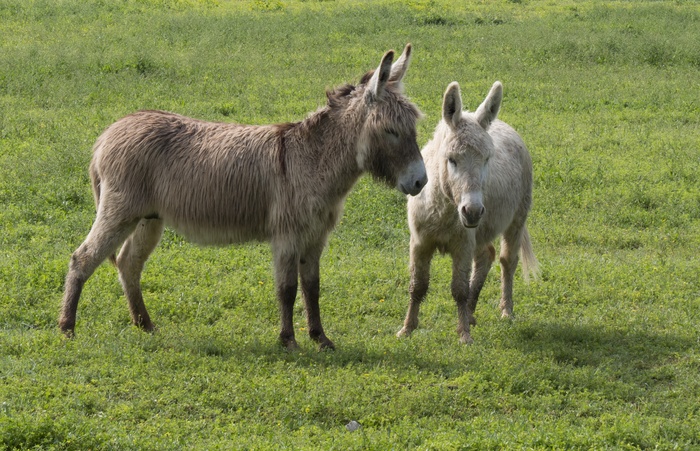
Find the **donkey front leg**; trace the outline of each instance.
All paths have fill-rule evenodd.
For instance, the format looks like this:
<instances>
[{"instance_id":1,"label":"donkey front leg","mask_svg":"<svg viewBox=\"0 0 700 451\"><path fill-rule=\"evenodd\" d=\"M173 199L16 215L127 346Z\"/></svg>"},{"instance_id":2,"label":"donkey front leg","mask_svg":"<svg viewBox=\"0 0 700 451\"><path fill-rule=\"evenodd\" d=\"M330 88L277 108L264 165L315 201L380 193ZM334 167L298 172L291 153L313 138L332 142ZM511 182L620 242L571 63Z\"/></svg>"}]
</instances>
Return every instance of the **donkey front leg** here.
<instances>
[{"instance_id":1,"label":"donkey front leg","mask_svg":"<svg viewBox=\"0 0 700 451\"><path fill-rule=\"evenodd\" d=\"M471 325L477 325L474 316L479 296L496 255L495 247L490 243L477 252L474 257L472 269L471 280L469 284L468 307L472 314L471 319Z\"/></svg>"},{"instance_id":2,"label":"donkey front leg","mask_svg":"<svg viewBox=\"0 0 700 451\"><path fill-rule=\"evenodd\" d=\"M410 246L410 280L409 293L410 299L408 308L402 329L397 333L397 337L409 336L418 326L418 317L420 306L426 295L429 287L430 267L431 261L436 247L420 243L413 237L411 237Z\"/></svg>"},{"instance_id":3,"label":"donkey front leg","mask_svg":"<svg viewBox=\"0 0 700 451\"><path fill-rule=\"evenodd\" d=\"M470 324L474 324L473 311L470 309L468 301L470 274L471 273L472 253L462 246L460 248L452 252L452 271L451 292L457 306L458 320L458 326L457 330L461 344L469 344L473 343L470 333Z\"/></svg>"},{"instance_id":4,"label":"donkey front leg","mask_svg":"<svg viewBox=\"0 0 700 451\"><path fill-rule=\"evenodd\" d=\"M298 268L299 260L295 253L287 252L273 245L274 264L277 296L280 312L280 317L281 325L279 339L281 344L289 350L294 350L298 348L295 338L293 323L293 309L298 286Z\"/></svg>"},{"instance_id":5,"label":"donkey front leg","mask_svg":"<svg viewBox=\"0 0 700 451\"><path fill-rule=\"evenodd\" d=\"M310 338L319 344L320 350L329 349L335 349L333 342L326 337L321 323L319 302L320 280L319 262L322 248L309 252L300 259L299 268L302 290L302 296L305 306L306 315Z\"/></svg>"}]
</instances>

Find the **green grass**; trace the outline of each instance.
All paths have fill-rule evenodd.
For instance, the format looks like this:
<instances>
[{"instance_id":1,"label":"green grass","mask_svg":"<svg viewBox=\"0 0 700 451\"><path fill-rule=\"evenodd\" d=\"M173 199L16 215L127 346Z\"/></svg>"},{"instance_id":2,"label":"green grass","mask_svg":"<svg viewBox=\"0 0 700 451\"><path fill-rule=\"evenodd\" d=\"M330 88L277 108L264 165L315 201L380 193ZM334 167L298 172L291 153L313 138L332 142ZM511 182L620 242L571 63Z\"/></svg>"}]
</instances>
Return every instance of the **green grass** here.
<instances>
[{"instance_id":1,"label":"green grass","mask_svg":"<svg viewBox=\"0 0 700 451\"><path fill-rule=\"evenodd\" d=\"M501 0L492 2L307 0L203 1L0 0L0 449L447 449L700 449L700 281L700 91L699 8L695 1L591 1ZM515 284L515 322L498 319L499 268L495 265L482 294L472 347L458 345L455 308L449 292L450 260L435 257L431 290L421 312L421 326L410 339L396 339L408 300L408 234L403 197L363 177L347 200L345 214L322 259L321 304L324 326L339 349L321 354L305 335L302 306L295 310L301 351L292 354L280 349L269 249L260 243L221 249L195 247L168 231L143 274L144 297L159 330L150 336L133 328L114 268L104 264L87 283L79 308L76 340L64 340L55 326L69 257L85 236L95 216L87 171L92 144L104 127L133 110L159 108L210 120L268 123L301 119L325 101L324 89L356 80L376 65L386 48L401 49L406 42L414 43L414 60L405 80L407 93L427 115L418 128L420 144L427 142L438 119L444 89L453 79L460 82L466 106L475 109L497 78L505 84L501 117L520 131L533 156L535 175L534 204L529 227L543 272L539 282ZM344 427L352 419L363 426L351 434Z\"/></svg>"}]
</instances>

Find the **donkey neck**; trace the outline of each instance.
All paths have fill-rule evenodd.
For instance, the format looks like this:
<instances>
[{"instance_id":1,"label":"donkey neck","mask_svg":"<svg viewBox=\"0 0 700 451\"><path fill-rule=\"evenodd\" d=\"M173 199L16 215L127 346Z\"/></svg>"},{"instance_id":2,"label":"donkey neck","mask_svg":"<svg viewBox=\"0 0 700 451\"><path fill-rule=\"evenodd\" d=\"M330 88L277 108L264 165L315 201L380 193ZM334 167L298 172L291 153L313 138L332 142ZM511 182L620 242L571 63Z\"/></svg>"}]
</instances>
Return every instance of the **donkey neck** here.
<instances>
[{"instance_id":1,"label":"donkey neck","mask_svg":"<svg viewBox=\"0 0 700 451\"><path fill-rule=\"evenodd\" d=\"M291 128L286 133L286 148L288 165L299 173L307 174L311 180L315 181L314 191L321 197L327 196L344 198L363 172L357 162L357 150L364 118L345 110L339 110L325 106Z\"/></svg>"}]
</instances>

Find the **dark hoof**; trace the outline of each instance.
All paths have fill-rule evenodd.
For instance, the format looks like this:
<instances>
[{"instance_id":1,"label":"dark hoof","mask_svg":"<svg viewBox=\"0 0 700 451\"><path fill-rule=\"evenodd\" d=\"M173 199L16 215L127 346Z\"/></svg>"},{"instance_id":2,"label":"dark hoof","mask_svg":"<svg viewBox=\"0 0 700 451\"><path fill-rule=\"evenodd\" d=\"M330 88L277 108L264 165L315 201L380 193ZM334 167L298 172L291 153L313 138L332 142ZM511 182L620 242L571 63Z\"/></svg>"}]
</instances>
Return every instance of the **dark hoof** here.
<instances>
[{"instance_id":1,"label":"dark hoof","mask_svg":"<svg viewBox=\"0 0 700 451\"><path fill-rule=\"evenodd\" d=\"M333 342L330 340L326 338L325 340L321 341L319 341L319 349L320 351L331 350L335 350L335 346Z\"/></svg>"},{"instance_id":2,"label":"dark hoof","mask_svg":"<svg viewBox=\"0 0 700 451\"><path fill-rule=\"evenodd\" d=\"M324 350L329 349L334 350L335 346L331 340L326 337L324 332L316 333L310 331L309 335L311 339L319 344L319 350L323 351Z\"/></svg>"},{"instance_id":3,"label":"dark hoof","mask_svg":"<svg viewBox=\"0 0 700 451\"><path fill-rule=\"evenodd\" d=\"M157 328L153 323L149 323L147 324L137 324L137 328L138 327L143 331L150 334L157 332Z\"/></svg>"},{"instance_id":4,"label":"dark hoof","mask_svg":"<svg viewBox=\"0 0 700 451\"><path fill-rule=\"evenodd\" d=\"M294 337L288 338L286 338L280 337L280 343L286 350L291 351L295 351L299 349L299 347Z\"/></svg>"}]
</instances>

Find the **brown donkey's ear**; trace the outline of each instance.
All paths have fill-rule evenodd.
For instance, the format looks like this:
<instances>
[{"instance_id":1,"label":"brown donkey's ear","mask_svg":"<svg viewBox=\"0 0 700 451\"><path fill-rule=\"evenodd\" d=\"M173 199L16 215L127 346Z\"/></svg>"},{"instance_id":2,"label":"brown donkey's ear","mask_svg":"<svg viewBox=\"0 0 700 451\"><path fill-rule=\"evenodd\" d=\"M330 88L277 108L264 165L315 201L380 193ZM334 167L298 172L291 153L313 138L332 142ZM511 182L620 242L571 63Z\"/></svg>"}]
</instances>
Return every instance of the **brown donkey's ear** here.
<instances>
[{"instance_id":1,"label":"brown donkey's ear","mask_svg":"<svg viewBox=\"0 0 700 451\"><path fill-rule=\"evenodd\" d=\"M502 92L503 88L500 82L496 81L493 85L489 93L483 103L478 108L475 114L478 123L486 130L496 118L499 111L502 99Z\"/></svg>"},{"instance_id":2,"label":"brown donkey's ear","mask_svg":"<svg viewBox=\"0 0 700 451\"><path fill-rule=\"evenodd\" d=\"M448 86L444 94L442 116L446 123L452 128L457 128L462 115L462 102L459 84L456 82L452 82Z\"/></svg>"},{"instance_id":3,"label":"brown donkey's ear","mask_svg":"<svg viewBox=\"0 0 700 451\"><path fill-rule=\"evenodd\" d=\"M391 74L392 63L395 51L391 50L384 55L379 66L375 71L368 83L367 89L367 93L371 96L372 100L379 98L382 94L389 79Z\"/></svg>"},{"instance_id":4,"label":"brown donkey's ear","mask_svg":"<svg viewBox=\"0 0 700 451\"><path fill-rule=\"evenodd\" d=\"M400 82L404 76L409 66L411 58L412 47L409 42L405 47L403 52L399 58L394 62L391 68L391 74L389 80L393 82Z\"/></svg>"}]
</instances>

